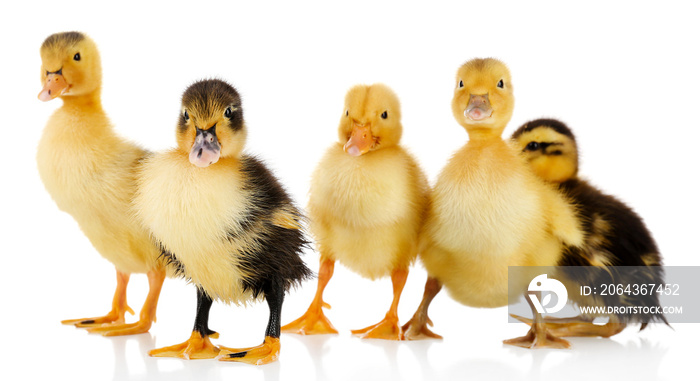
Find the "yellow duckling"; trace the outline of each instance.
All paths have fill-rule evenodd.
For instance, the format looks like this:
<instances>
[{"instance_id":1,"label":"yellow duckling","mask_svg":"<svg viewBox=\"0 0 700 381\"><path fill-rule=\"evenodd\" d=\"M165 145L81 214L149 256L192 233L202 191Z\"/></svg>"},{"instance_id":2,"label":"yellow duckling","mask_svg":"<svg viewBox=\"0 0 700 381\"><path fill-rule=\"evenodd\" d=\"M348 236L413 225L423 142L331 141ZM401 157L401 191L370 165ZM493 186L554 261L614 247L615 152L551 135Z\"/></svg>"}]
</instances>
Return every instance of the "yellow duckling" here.
<instances>
[{"instance_id":1,"label":"yellow duckling","mask_svg":"<svg viewBox=\"0 0 700 381\"><path fill-rule=\"evenodd\" d=\"M39 100L48 101L60 96L64 105L55 111L48 121L38 146L37 161L40 176L46 188L60 209L70 214L99 253L115 265L117 272L117 287L113 300L112 309L107 315L100 317L65 320L63 324L74 324L79 327L90 327L91 332L100 332L108 336L146 333L155 319L156 308L165 273L158 259L160 252L141 225L134 220L130 212L131 200L136 187L135 174L140 161L147 155L143 149L117 135L101 105L101 63L96 44L84 34L76 32L51 34L43 43L40 50L42 62L41 79L44 86L39 95ZM137 323L124 324L124 316L127 311L133 314L126 301L126 289L131 273L148 273L150 290Z\"/></svg>"},{"instance_id":2,"label":"yellow duckling","mask_svg":"<svg viewBox=\"0 0 700 381\"><path fill-rule=\"evenodd\" d=\"M431 193L430 210L420 238L420 255L429 275L423 302L414 316L404 327L407 340L437 336L428 329L428 305L443 285L453 298L463 304L475 307L497 307L507 305L509 299L508 284L508 266L542 266L555 265L561 257L563 243L573 246L581 245L583 236L572 209L562 196L534 175L517 149L503 140L501 135L512 115L514 100L511 77L506 65L494 58L470 60L458 69L452 107L453 115L469 134L469 142L454 154L440 174ZM538 320L526 337L506 341L506 343L531 347L567 347L569 343L548 333L543 323ZM530 279L523 279L517 293L525 292Z\"/></svg>"},{"instance_id":3,"label":"yellow duckling","mask_svg":"<svg viewBox=\"0 0 700 381\"><path fill-rule=\"evenodd\" d=\"M578 151L575 136L565 124L555 119L538 119L526 123L513 133L512 137L537 175L547 181L557 185L560 192L570 199L575 207L586 237L583 246L579 248L574 247L564 250L559 266L595 266L606 270L599 272L591 272L599 277L595 284L619 283L623 285L664 284L661 266L662 259L656 244L641 218L630 208L614 197L606 194L578 177ZM558 336L598 336L609 337L622 331L628 323L640 322L644 329L648 322L661 321L668 323L662 314L619 314L610 315L608 324L592 324L592 317L584 316L567 319L546 319L550 331ZM570 296L580 306L594 305L613 306L644 306L659 307L658 293L638 294L581 297L580 293L570 292ZM567 277L572 289L579 289L581 285L577 278ZM616 266L648 266L648 269L625 270ZM517 318L531 325L530 319Z\"/></svg>"},{"instance_id":4,"label":"yellow duckling","mask_svg":"<svg viewBox=\"0 0 700 381\"><path fill-rule=\"evenodd\" d=\"M280 319L284 294L294 285L312 275L299 256L307 243L300 226L301 215L284 189L270 171L256 158L242 153L247 133L240 96L234 87L221 80L205 80L194 83L182 95L182 109L177 130L177 148L151 156L144 162L134 203L138 215L160 244L173 269L197 286L197 311L194 328L190 340L178 345L152 350L149 355L187 358L212 358L218 355L220 360L237 361L260 365L276 361L280 351ZM208 315L214 299L229 303L239 304L265 298L270 309L269 321L263 344L252 348L236 349L213 346L208 337L218 337L217 333L208 328Z\"/></svg>"},{"instance_id":5,"label":"yellow duckling","mask_svg":"<svg viewBox=\"0 0 700 381\"><path fill-rule=\"evenodd\" d=\"M427 205L427 180L414 159L398 144L402 133L401 117L399 100L392 90L380 83L369 86L358 85L348 91L338 131L339 141L328 149L312 177L309 206L310 228L316 240L320 256L320 266L317 293L307 312L300 318L281 328L285 332L309 334L338 333L321 309L327 307L322 298L323 292L333 273L336 260L365 277L372 279L391 275L394 297L390 308L384 319L375 325L351 332L361 337L399 340L401 335L397 311L400 296L406 281L409 267L417 255L417 239Z\"/></svg>"}]
</instances>

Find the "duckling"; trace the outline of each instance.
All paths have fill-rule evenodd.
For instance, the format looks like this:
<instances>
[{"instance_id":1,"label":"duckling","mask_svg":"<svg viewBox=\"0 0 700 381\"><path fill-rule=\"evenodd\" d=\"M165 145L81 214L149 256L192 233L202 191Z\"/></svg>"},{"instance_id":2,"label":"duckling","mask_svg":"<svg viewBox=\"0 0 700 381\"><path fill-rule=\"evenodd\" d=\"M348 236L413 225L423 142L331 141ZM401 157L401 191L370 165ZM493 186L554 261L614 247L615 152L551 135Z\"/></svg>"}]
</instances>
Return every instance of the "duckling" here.
<instances>
[{"instance_id":1,"label":"duckling","mask_svg":"<svg viewBox=\"0 0 700 381\"><path fill-rule=\"evenodd\" d=\"M605 271L594 271L583 280L580 275L566 279L577 289L581 286L576 282L587 281L585 285L614 283L635 285L644 284L663 284L662 259L655 241L641 218L632 209L616 198L606 194L578 177L578 151L575 136L563 122L553 119L538 119L523 124L512 136L536 174L543 179L557 185L560 192L570 199L574 205L586 237L584 244L581 248L566 248L558 266L596 266ZM609 316L609 323L602 325L593 325L591 317L584 316L570 319L546 319L556 336L598 336L609 337L622 331L628 323L640 322L643 330L650 321L662 321L668 323L662 314L617 314ZM610 295L604 298L599 295L582 298L579 293L568 293L578 305L639 306L660 307L657 293L646 295ZM629 266L648 267L647 271L618 270L617 266ZM530 320L517 317L529 324Z\"/></svg>"},{"instance_id":2,"label":"duckling","mask_svg":"<svg viewBox=\"0 0 700 381\"><path fill-rule=\"evenodd\" d=\"M64 104L54 112L47 123L38 146L37 159L39 173L45 187L59 208L72 216L98 252L117 268L117 287L113 298L112 309L106 316L65 320L62 324L73 324L108 336L134 334L147 332L155 320L156 307L165 275L163 265L158 259L160 252L151 240L147 231L130 214L130 203L136 187L135 177L136 168L148 152L117 135L101 104L101 62L96 43L85 34L77 32L67 32L49 35L40 48L42 89L38 97L45 102L60 97ZM131 273L147 273L150 289L137 323L125 324L125 312L135 313L127 304L126 289Z\"/></svg>"},{"instance_id":3,"label":"duckling","mask_svg":"<svg viewBox=\"0 0 700 381\"><path fill-rule=\"evenodd\" d=\"M406 339L418 339L426 337L440 337L427 329L429 301L444 287L455 300L468 306L485 308L505 306L509 301L508 266L552 266L560 261L563 244L577 247L581 245L583 236L572 208L562 196L534 175L515 147L502 139L501 135L512 115L514 104L513 86L508 68L499 59L471 59L458 69L452 105L453 116L469 135L468 143L455 153L441 172L430 194L430 206L425 224L420 236L420 257L429 275L423 300L413 318L404 326ZM535 347L569 347L567 342L547 332L545 324L538 320L527 337L505 341L509 344L520 344ZM529 280L522 279L511 296L518 297L527 290Z\"/></svg>"},{"instance_id":4,"label":"duckling","mask_svg":"<svg viewBox=\"0 0 700 381\"><path fill-rule=\"evenodd\" d=\"M414 158L399 145L402 132L400 105L397 95L388 87L382 84L355 86L348 91L338 130L339 140L328 149L312 176L308 209L311 230L320 253L320 267L316 295L306 313L298 319L282 327L283 332L306 334L338 333L323 312L322 307L331 307L322 300L324 289L332 276L336 260L361 275L372 280L390 275L393 286L393 298L389 311L379 323L351 332L358 337L400 340L401 332L398 322L398 303L407 278L409 267L417 256L417 239L427 206L427 180Z\"/></svg>"},{"instance_id":5,"label":"duckling","mask_svg":"<svg viewBox=\"0 0 700 381\"><path fill-rule=\"evenodd\" d=\"M177 129L177 148L146 158L140 174L134 204L137 214L160 245L171 267L197 287L197 312L193 331L189 340L181 344L153 350L148 354L159 357L212 358L218 356L223 361L238 361L259 365L276 361L280 351L280 320L284 295L288 289L313 275L299 256L307 245L302 228L302 215L280 183L259 159L243 153L247 132L240 95L235 88L222 80L212 79L196 82L187 88L182 97L182 106ZM263 344L252 348L238 349L213 346L209 338L219 335L208 328L208 317L213 300L240 305L263 297L271 310Z\"/></svg>"}]
</instances>

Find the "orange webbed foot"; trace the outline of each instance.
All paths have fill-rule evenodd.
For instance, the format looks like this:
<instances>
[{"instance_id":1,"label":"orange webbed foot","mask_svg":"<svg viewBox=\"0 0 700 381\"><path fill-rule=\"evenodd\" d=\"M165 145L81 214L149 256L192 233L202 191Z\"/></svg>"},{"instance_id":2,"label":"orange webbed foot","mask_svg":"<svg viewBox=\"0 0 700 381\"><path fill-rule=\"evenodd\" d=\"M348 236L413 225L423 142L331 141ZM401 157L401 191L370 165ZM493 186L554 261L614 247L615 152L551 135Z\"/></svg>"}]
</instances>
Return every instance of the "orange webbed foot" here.
<instances>
[{"instance_id":1,"label":"orange webbed foot","mask_svg":"<svg viewBox=\"0 0 700 381\"><path fill-rule=\"evenodd\" d=\"M611 322L604 324L594 324L592 320L582 316L567 318L559 318L545 317L543 320L548 332L558 337L601 337L608 338L621 332L627 325L623 323ZM531 326L534 320L511 314L512 317Z\"/></svg>"},{"instance_id":2,"label":"orange webbed foot","mask_svg":"<svg viewBox=\"0 0 700 381\"><path fill-rule=\"evenodd\" d=\"M560 338L547 331L545 324L534 324L525 336L520 337L503 341L504 344L512 345L530 349L543 348L568 349L571 345L568 341Z\"/></svg>"},{"instance_id":3,"label":"orange webbed foot","mask_svg":"<svg viewBox=\"0 0 700 381\"><path fill-rule=\"evenodd\" d=\"M433 326L432 322L429 318L423 319L416 319L416 315L401 328L402 332L402 340L411 340L434 339L443 339L442 336L431 331L427 326Z\"/></svg>"},{"instance_id":4,"label":"orange webbed foot","mask_svg":"<svg viewBox=\"0 0 700 381\"><path fill-rule=\"evenodd\" d=\"M122 324L113 324L98 326L92 326L86 329L90 333L97 333L106 336L120 336L147 333L152 325L151 319L145 320L142 319L134 323Z\"/></svg>"},{"instance_id":5,"label":"orange webbed foot","mask_svg":"<svg viewBox=\"0 0 700 381\"><path fill-rule=\"evenodd\" d=\"M304 315L290 323L281 327L281 332L290 333L294 333L303 335L326 334L337 334L338 332L333 326L329 320L322 311L321 307L315 308L311 306ZM322 303L322 307L330 309L330 305L326 303Z\"/></svg>"},{"instance_id":6,"label":"orange webbed foot","mask_svg":"<svg viewBox=\"0 0 700 381\"><path fill-rule=\"evenodd\" d=\"M398 323L398 318L388 313L385 318L377 324L358 330L352 330L351 333L356 336L362 338L367 338L391 340L401 340L402 334L401 328Z\"/></svg>"},{"instance_id":7,"label":"orange webbed foot","mask_svg":"<svg viewBox=\"0 0 700 381\"><path fill-rule=\"evenodd\" d=\"M248 348L241 348L237 349L233 348L221 347L221 351L217 357L218 360L223 361L243 362L253 365L264 365L275 361L278 359L281 347L279 338L267 336L262 345Z\"/></svg>"},{"instance_id":8,"label":"orange webbed foot","mask_svg":"<svg viewBox=\"0 0 700 381\"><path fill-rule=\"evenodd\" d=\"M208 336L203 336L197 332L193 332L190 338L186 341L180 344L151 350L148 354L153 357L174 357L188 360L193 359L207 359L216 358L220 351L218 347L212 344L209 338L217 338L219 333L214 333Z\"/></svg>"},{"instance_id":9,"label":"orange webbed foot","mask_svg":"<svg viewBox=\"0 0 700 381\"><path fill-rule=\"evenodd\" d=\"M105 324L122 324L126 321L124 317L126 312L130 313L132 315L136 314L129 306L125 306L124 310L112 310L106 315L98 317L62 320L60 324L69 325L73 325L80 328L86 328L98 326Z\"/></svg>"}]
</instances>

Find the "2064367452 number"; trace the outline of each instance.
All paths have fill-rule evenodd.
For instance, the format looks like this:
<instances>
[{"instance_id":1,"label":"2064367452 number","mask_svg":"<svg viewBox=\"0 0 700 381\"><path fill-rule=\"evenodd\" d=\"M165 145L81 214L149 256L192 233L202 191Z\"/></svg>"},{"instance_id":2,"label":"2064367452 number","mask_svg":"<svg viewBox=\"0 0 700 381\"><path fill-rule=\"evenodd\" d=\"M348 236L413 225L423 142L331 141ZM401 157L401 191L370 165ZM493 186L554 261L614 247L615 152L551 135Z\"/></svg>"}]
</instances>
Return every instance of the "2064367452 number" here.
<instances>
[{"instance_id":1,"label":"2064367452 number","mask_svg":"<svg viewBox=\"0 0 700 381\"><path fill-rule=\"evenodd\" d=\"M621 284L602 284L600 295L635 295L633 296L642 295L651 295L654 293L661 295L672 295L676 296L679 295L679 284L652 284L629 284L625 285Z\"/></svg>"}]
</instances>

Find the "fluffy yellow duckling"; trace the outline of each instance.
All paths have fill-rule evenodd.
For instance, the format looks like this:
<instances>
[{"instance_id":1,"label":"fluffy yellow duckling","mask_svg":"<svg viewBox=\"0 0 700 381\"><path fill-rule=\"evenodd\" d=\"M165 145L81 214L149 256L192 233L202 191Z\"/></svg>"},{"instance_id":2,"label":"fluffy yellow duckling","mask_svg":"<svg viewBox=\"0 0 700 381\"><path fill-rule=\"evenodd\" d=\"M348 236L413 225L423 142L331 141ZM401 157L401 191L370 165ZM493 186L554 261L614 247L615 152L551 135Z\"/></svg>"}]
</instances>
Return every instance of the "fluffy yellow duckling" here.
<instances>
[{"instance_id":1,"label":"fluffy yellow duckling","mask_svg":"<svg viewBox=\"0 0 700 381\"><path fill-rule=\"evenodd\" d=\"M64 105L55 111L48 121L38 147L37 159L40 178L59 208L72 216L100 254L114 264L117 270L117 287L113 300L112 309L106 316L66 320L63 324L72 324L108 335L123 335L147 332L155 318L156 308L165 273L158 259L160 252L141 225L134 220L130 212L131 200L136 187L135 174L137 167L146 154L145 150L117 136L101 105L101 63L96 44L84 34L75 31L50 35L41 46L41 80L44 87L38 96L41 101L48 101L60 96ZM127 311L133 314L126 301L126 290L130 273L148 273L150 290L137 323L124 324L124 316Z\"/></svg>"},{"instance_id":2,"label":"fluffy yellow duckling","mask_svg":"<svg viewBox=\"0 0 700 381\"><path fill-rule=\"evenodd\" d=\"M578 177L578 151L575 136L564 123L553 119L538 119L526 123L511 135L530 165L539 177L558 186L559 191L569 198L574 205L586 237L583 247L577 248L566 248L560 261L559 266L596 266L606 271L590 273L600 278L595 284L619 283L623 285L664 284L661 266L662 259L656 244L641 218L631 209L616 198L606 194ZM650 322L657 320L668 323L662 314L616 314L609 316L609 323L602 325L592 324L591 317L583 316L570 319L545 319L549 324L550 331L559 336L600 336L609 337L622 331L628 323L640 322L643 328ZM581 297L580 293L568 293L579 306L593 305L622 306L660 306L657 294L617 295ZM616 266L651 266L645 271L618 270ZM578 279L569 277L574 289L579 289ZM531 320L519 318L529 324Z\"/></svg>"},{"instance_id":3,"label":"fluffy yellow duckling","mask_svg":"<svg viewBox=\"0 0 700 381\"><path fill-rule=\"evenodd\" d=\"M190 339L181 344L153 350L149 355L187 358L212 358L218 355L220 360L238 361L261 365L277 360L280 350L280 317L285 291L312 275L299 256L306 244L300 224L301 216L289 196L274 176L258 159L242 153L247 133L240 96L232 86L221 80L205 80L194 83L182 95L182 109L177 130L177 148L150 157L144 162L134 203L138 215L159 243L173 268L197 287L197 311L194 328ZM265 298L271 311L263 344L252 348L240 349L213 346L208 338L219 336L208 328L208 316L213 299L238 304Z\"/></svg>"},{"instance_id":4,"label":"fluffy yellow duckling","mask_svg":"<svg viewBox=\"0 0 700 381\"><path fill-rule=\"evenodd\" d=\"M399 340L401 335L397 311L400 296L406 281L409 267L417 255L417 239L427 205L427 180L414 159L398 144L402 133L401 117L399 100L392 90L380 83L369 86L358 85L348 91L338 131L339 141L328 149L312 177L309 206L310 227L320 253L320 266L317 293L307 312L300 318L282 328L284 332L307 334L338 333L321 309L329 306L322 301L323 291L332 275L336 260L365 277L372 279L391 275L394 297L390 308L384 319L375 325L351 332L361 337Z\"/></svg>"},{"instance_id":5,"label":"fluffy yellow duckling","mask_svg":"<svg viewBox=\"0 0 700 381\"><path fill-rule=\"evenodd\" d=\"M512 115L514 100L511 76L504 63L491 58L470 60L458 69L452 107L454 118L468 131L469 142L454 154L440 174L431 194L430 210L420 238L420 255L429 275L423 302L414 316L404 327L406 339L438 337L427 328L429 321L427 312L430 301L443 285L454 299L465 305L476 307L497 307L507 305L509 299L508 286L508 266L540 266L555 265L561 257L563 242L575 247L581 244L583 237L572 209L562 196L534 175L515 147L504 141L501 135ZM538 321L526 337L510 340L505 343L532 347L567 347L568 343L548 333L543 323ZM523 279L518 293L525 292L530 279Z\"/></svg>"}]
</instances>

